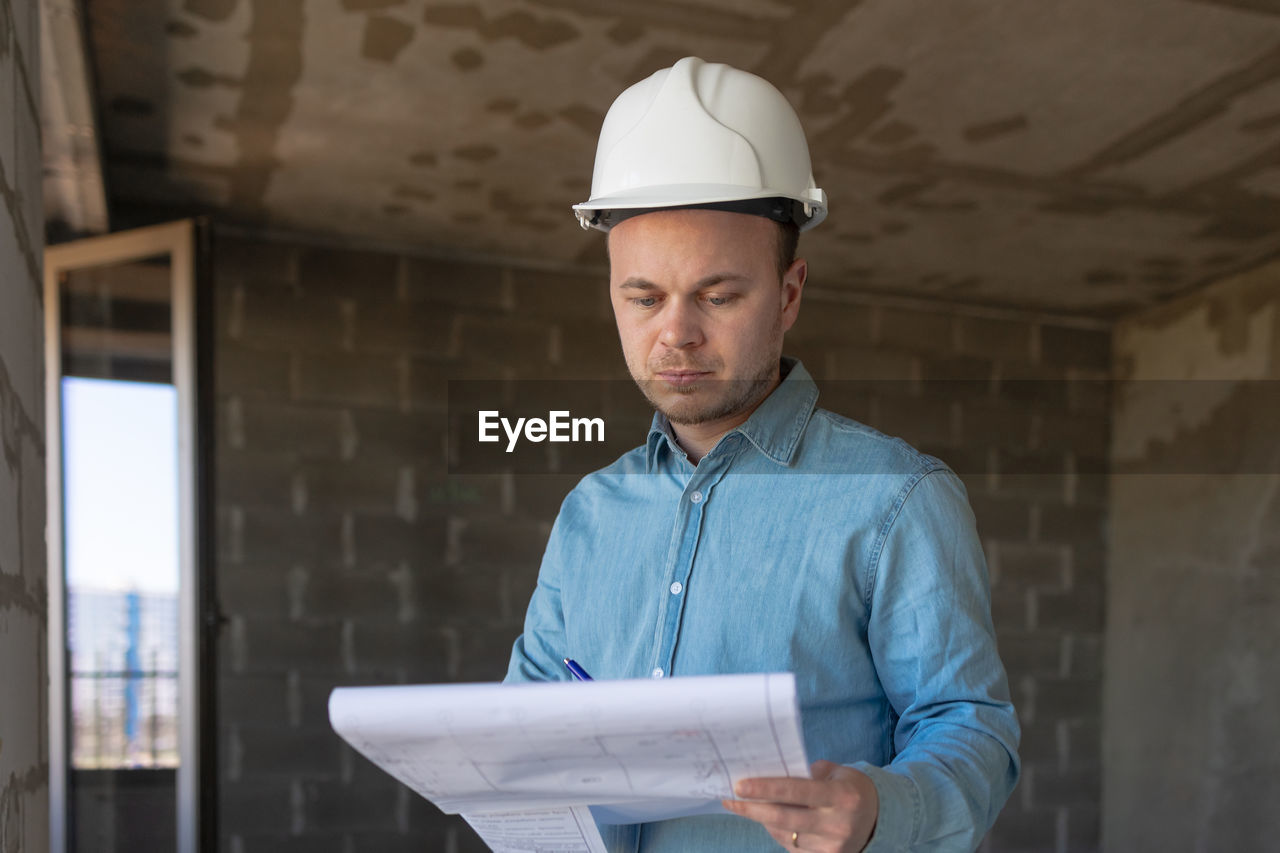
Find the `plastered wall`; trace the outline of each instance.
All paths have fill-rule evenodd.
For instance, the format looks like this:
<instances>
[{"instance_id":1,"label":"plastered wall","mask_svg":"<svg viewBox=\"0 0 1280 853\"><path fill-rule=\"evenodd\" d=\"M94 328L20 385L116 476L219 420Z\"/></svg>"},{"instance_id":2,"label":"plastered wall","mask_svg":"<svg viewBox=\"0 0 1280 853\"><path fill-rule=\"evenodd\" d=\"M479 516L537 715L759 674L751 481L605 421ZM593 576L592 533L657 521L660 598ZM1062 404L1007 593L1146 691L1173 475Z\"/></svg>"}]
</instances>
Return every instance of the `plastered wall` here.
<instances>
[{"instance_id":1,"label":"plastered wall","mask_svg":"<svg viewBox=\"0 0 1280 853\"><path fill-rule=\"evenodd\" d=\"M1272 850L1280 831L1280 665L1280 405L1280 264L1274 263L1252 273L1220 282L1197 296L1121 323L1114 338L1117 381L1114 428L1104 721L1104 848L1117 851Z\"/></svg>"},{"instance_id":2,"label":"plastered wall","mask_svg":"<svg viewBox=\"0 0 1280 853\"><path fill-rule=\"evenodd\" d=\"M0 409L0 852L38 853L48 847L48 769L45 688L47 680L46 644L45 459L41 262L43 236L38 105L39 94L37 12L36 0L0 0Z\"/></svg>"}]
</instances>

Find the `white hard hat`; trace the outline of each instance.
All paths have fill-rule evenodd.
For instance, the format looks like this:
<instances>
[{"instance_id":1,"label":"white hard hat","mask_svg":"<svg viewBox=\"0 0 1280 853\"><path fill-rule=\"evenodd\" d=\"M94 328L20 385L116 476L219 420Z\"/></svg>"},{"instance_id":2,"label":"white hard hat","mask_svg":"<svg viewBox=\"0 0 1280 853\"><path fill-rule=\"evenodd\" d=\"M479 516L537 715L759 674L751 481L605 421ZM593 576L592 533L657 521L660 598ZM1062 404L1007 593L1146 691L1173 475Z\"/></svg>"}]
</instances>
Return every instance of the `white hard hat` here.
<instances>
[{"instance_id":1,"label":"white hard hat","mask_svg":"<svg viewBox=\"0 0 1280 853\"><path fill-rule=\"evenodd\" d=\"M708 207L741 211L794 222L804 231L823 221L827 212L826 194L815 185L804 131L791 105L773 85L758 76L723 64L707 63L697 57L687 57L626 89L614 102L604 120L598 143L590 201L572 206L582 226L606 231L626 216L657 209L683 207Z\"/></svg>"}]
</instances>

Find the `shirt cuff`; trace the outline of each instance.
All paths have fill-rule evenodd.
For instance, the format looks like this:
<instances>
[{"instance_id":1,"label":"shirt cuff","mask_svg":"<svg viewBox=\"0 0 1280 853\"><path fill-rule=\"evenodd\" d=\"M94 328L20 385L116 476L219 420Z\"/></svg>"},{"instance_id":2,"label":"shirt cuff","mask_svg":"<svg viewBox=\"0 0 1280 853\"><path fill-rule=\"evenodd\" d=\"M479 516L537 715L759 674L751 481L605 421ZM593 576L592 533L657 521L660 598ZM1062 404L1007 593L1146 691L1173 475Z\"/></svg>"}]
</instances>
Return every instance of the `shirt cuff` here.
<instances>
[{"instance_id":1,"label":"shirt cuff","mask_svg":"<svg viewBox=\"0 0 1280 853\"><path fill-rule=\"evenodd\" d=\"M864 762L857 762L852 767L868 776L876 788L878 799L878 813L874 831L867 844L863 849L864 853L892 853L909 850L912 840L916 836L920 818L920 803L918 791L911 779L883 768Z\"/></svg>"}]
</instances>

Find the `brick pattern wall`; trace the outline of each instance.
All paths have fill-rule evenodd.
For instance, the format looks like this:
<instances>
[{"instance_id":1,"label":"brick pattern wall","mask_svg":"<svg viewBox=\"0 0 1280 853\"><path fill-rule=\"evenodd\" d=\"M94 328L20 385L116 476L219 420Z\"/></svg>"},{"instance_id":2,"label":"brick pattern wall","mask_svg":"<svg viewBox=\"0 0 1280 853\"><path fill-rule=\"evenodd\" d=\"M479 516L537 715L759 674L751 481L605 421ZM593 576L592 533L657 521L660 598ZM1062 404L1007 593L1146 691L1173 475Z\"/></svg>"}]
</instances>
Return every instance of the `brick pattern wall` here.
<instances>
[{"instance_id":1,"label":"brick pattern wall","mask_svg":"<svg viewBox=\"0 0 1280 853\"><path fill-rule=\"evenodd\" d=\"M271 243L223 234L217 253L218 584L229 623L220 651L222 838L230 851L483 850L466 827L407 792L339 743L326 722L327 691L340 684L500 679L556 512L574 477L448 475L445 469L447 379L626 378L605 291L599 277ZM984 312L922 311L874 301L853 301L811 292L788 347L826 384L823 404L907 438L952 463L966 479L993 568L995 617L1024 727L1025 778L987 843L988 850L1090 850L1097 846L1103 490L1099 472L1106 446L1106 394L1086 380L1107 375L1109 344L1106 331Z\"/></svg>"},{"instance_id":2,"label":"brick pattern wall","mask_svg":"<svg viewBox=\"0 0 1280 853\"><path fill-rule=\"evenodd\" d=\"M42 263L43 234L39 126L39 50L37 4L29 0L0 0L0 183L0 850L36 853L48 849L48 753L46 692L47 674L47 598L45 532L45 457Z\"/></svg>"},{"instance_id":3,"label":"brick pattern wall","mask_svg":"<svg viewBox=\"0 0 1280 853\"><path fill-rule=\"evenodd\" d=\"M222 835L228 850L484 850L460 819L444 817L341 744L327 723L327 695L334 685L494 680L502 676L559 499L572 484L558 479L445 475L447 380L466 378L544 377L564 360L560 300L578 317L602 319L607 307L586 281L483 266L433 263L389 255L312 249L223 238L217 251L218 340L216 357L220 598L230 621L221 649ZM578 297L594 298L594 308L584 308Z\"/></svg>"},{"instance_id":4,"label":"brick pattern wall","mask_svg":"<svg viewBox=\"0 0 1280 853\"><path fill-rule=\"evenodd\" d=\"M994 622L1022 727L1023 778L981 849L991 852L1099 850L1101 677L1109 420L1110 332L1092 324L971 309L935 309L832 299L811 299L787 342L834 394L824 394L825 405L906 440L949 463L965 481L991 571Z\"/></svg>"}]
</instances>

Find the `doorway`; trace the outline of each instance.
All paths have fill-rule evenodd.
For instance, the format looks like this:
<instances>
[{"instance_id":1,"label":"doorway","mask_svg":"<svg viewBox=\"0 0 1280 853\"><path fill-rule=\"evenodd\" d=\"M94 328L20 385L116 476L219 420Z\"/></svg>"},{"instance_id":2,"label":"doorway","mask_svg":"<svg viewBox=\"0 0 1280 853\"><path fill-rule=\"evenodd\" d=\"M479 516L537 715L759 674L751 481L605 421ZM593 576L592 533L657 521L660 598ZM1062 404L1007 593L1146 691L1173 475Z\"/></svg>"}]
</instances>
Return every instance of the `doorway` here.
<instances>
[{"instance_id":1,"label":"doorway","mask_svg":"<svg viewBox=\"0 0 1280 853\"><path fill-rule=\"evenodd\" d=\"M183 221L51 246L45 254L46 411L48 435L48 506L50 691L49 696L51 848L53 853L211 850L215 784L202 784L205 771L214 772L212 690L208 689L217 620L210 580L207 481L206 377L201 316L208 313L198 286L208 229L193 220Z\"/></svg>"}]
</instances>

